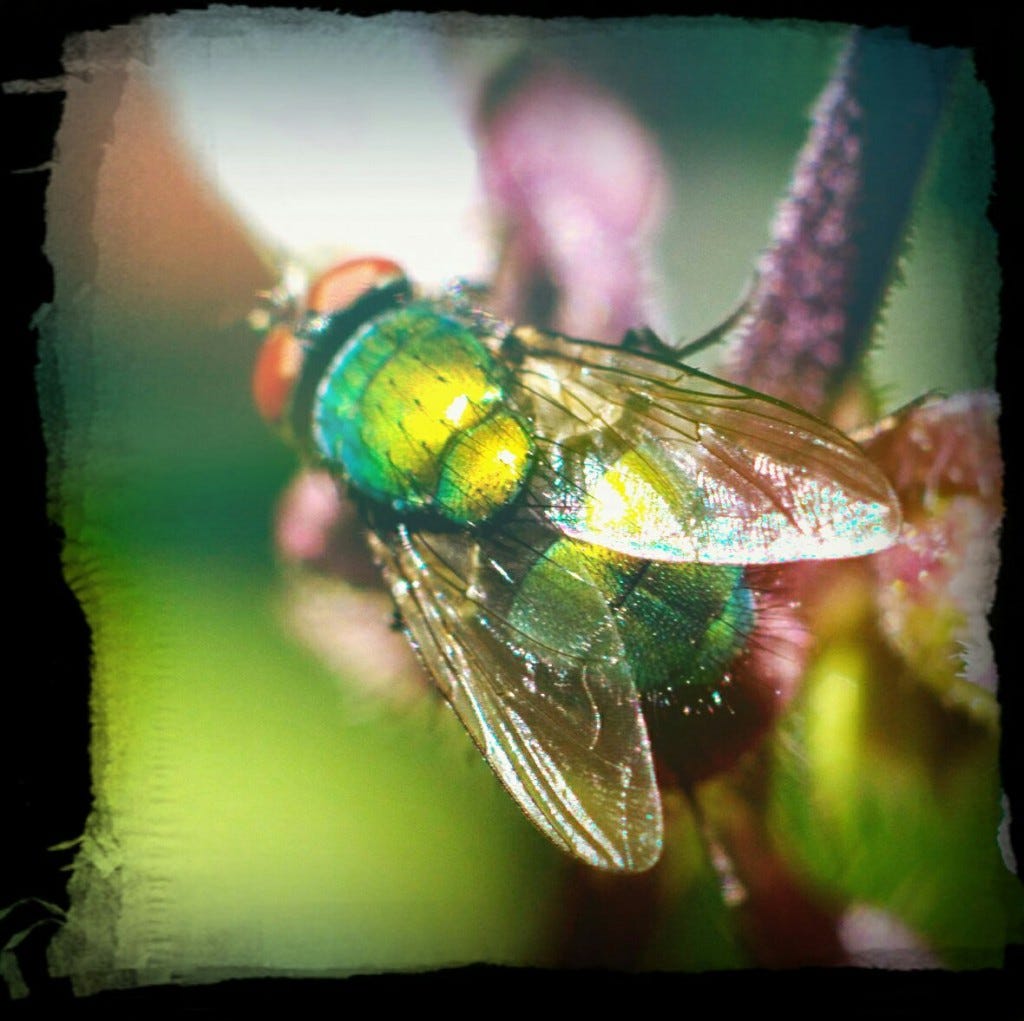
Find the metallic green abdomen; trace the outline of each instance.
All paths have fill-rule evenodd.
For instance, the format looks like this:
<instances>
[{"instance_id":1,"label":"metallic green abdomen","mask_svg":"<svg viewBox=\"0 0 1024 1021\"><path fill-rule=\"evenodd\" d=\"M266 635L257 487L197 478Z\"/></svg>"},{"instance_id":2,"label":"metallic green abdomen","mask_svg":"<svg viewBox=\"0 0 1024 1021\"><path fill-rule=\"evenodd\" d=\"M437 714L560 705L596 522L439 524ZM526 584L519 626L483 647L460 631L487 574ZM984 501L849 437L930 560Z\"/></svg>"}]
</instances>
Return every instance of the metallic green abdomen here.
<instances>
[{"instance_id":1,"label":"metallic green abdomen","mask_svg":"<svg viewBox=\"0 0 1024 1021\"><path fill-rule=\"evenodd\" d=\"M533 453L533 439L523 420L507 406L502 372L489 353L462 324L431 311L427 305L411 305L376 318L348 342L319 386L313 430L314 441L321 454L364 493L401 511L430 509L459 524L479 523L490 517L516 496L528 475Z\"/></svg>"},{"instance_id":2,"label":"metallic green abdomen","mask_svg":"<svg viewBox=\"0 0 1024 1021\"><path fill-rule=\"evenodd\" d=\"M512 608L512 622L536 640L567 653L585 656L595 647L606 649L618 647L627 659L638 691L651 699L685 686L712 687L719 684L746 643L754 627L754 601L742 568L713 565L643 561L567 538L553 543L525 576ZM557 613L538 612L541 607L558 607ZM610 646L609 629L617 634Z\"/></svg>"}]
</instances>

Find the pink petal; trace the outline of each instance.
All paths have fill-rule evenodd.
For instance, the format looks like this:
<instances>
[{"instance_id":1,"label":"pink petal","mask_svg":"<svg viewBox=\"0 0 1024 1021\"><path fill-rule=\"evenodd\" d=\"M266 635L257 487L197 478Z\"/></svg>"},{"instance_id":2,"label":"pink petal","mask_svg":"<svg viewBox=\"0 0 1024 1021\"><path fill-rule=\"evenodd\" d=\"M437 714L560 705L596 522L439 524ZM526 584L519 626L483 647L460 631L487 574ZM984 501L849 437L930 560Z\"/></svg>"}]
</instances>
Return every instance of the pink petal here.
<instances>
[{"instance_id":1,"label":"pink petal","mask_svg":"<svg viewBox=\"0 0 1024 1021\"><path fill-rule=\"evenodd\" d=\"M646 237L663 204L665 174L656 142L626 108L592 84L559 68L542 68L531 71L482 126L481 165L485 186L509 233L504 269L499 275L496 298L508 314L529 314L529 289L546 276L558 293L558 307L552 322L536 324L599 340L618 341L626 328L642 324Z\"/></svg>"},{"instance_id":2,"label":"pink petal","mask_svg":"<svg viewBox=\"0 0 1024 1021\"><path fill-rule=\"evenodd\" d=\"M996 682L987 618L994 597L998 560L998 534L1002 516L1002 467L997 426L998 398L990 392L977 392L932 402L910 409L864 444L894 483L902 503L905 521L901 542L871 560L879 582L878 601L884 633L922 678L954 697L969 697L955 683L961 678L994 693Z\"/></svg>"}]
</instances>

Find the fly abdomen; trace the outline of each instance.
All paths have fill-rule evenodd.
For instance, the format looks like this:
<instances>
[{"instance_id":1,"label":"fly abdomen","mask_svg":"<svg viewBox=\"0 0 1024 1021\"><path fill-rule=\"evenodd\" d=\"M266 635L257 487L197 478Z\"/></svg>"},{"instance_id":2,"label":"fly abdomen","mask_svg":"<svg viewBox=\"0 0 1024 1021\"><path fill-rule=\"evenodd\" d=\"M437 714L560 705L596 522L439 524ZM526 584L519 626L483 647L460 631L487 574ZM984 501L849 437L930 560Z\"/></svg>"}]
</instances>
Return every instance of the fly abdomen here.
<instances>
[{"instance_id":1,"label":"fly abdomen","mask_svg":"<svg viewBox=\"0 0 1024 1021\"><path fill-rule=\"evenodd\" d=\"M510 610L510 620L535 643L583 656L597 644L626 658L632 678L645 704L675 700L683 689L714 689L743 650L755 624L754 601L742 569L730 566L644 561L564 537L546 548L522 579ZM598 637L611 629L618 635L614 643ZM545 606L558 609L544 613Z\"/></svg>"}]
</instances>

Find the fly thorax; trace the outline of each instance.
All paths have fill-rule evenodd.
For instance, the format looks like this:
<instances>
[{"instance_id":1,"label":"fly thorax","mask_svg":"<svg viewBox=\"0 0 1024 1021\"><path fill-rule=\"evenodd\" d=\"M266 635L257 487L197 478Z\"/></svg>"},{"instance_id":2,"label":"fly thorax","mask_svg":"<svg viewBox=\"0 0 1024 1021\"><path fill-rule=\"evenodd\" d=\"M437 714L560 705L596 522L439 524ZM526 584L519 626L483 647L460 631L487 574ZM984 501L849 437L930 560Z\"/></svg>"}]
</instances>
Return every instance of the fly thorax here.
<instances>
[{"instance_id":1,"label":"fly thorax","mask_svg":"<svg viewBox=\"0 0 1024 1021\"><path fill-rule=\"evenodd\" d=\"M462 525L483 522L516 497L528 475L533 458L533 438L522 418L507 405L503 370L475 336L458 321L436 314L428 305L413 305L381 315L356 333L332 363L318 389L312 439L322 456L361 492L402 512L428 510Z\"/></svg>"}]
</instances>

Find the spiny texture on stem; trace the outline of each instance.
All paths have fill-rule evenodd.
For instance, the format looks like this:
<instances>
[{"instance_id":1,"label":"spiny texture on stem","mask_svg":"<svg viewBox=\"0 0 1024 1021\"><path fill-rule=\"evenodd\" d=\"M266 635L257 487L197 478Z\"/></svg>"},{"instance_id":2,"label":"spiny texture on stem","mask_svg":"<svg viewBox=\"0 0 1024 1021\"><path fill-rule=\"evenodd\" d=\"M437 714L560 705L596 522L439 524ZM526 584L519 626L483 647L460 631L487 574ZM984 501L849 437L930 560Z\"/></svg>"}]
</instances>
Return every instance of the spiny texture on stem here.
<instances>
[{"instance_id":1,"label":"spiny texture on stem","mask_svg":"<svg viewBox=\"0 0 1024 1021\"><path fill-rule=\"evenodd\" d=\"M961 56L956 52L914 47L888 33L855 31L843 51L835 74L815 108L811 133L797 161L789 193L777 212L771 246L763 256L727 376L814 411L824 412L864 351L903 243L914 195L938 123L947 86Z\"/></svg>"}]
</instances>

